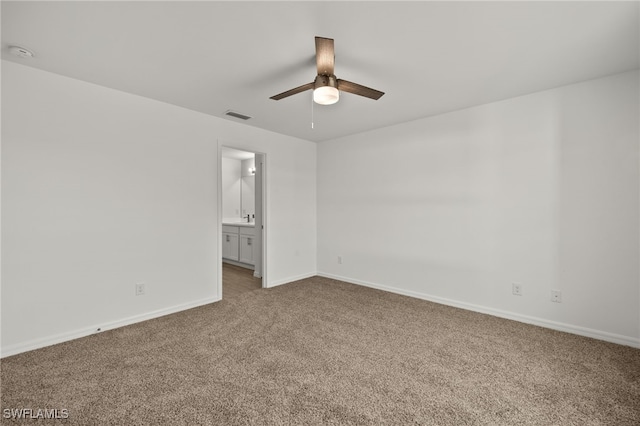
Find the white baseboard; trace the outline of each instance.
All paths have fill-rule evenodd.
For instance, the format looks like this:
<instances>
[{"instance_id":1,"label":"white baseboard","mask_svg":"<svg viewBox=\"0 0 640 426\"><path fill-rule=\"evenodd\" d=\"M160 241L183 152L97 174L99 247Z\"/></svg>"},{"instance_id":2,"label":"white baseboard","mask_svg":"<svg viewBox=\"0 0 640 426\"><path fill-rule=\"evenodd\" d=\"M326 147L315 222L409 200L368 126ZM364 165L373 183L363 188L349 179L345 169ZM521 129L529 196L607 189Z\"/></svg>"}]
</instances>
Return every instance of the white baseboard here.
<instances>
[{"instance_id":1,"label":"white baseboard","mask_svg":"<svg viewBox=\"0 0 640 426\"><path fill-rule=\"evenodd\" d=\"M251 270L255 270L255 269L254 265L241 262L232 260L230 259L223 258L221 262L225 263L241 267L247 269Z\"/></svg>"},{"instance_id":2,"label":"white baseboard","mask_svg":"<svg viewBox=\"0 0 640 426\"><path fill-rule=\"evenodd\" d=\"M593 329L568 324L496 309L434 296L427 294L364 281L322 272L317 272L319 276L386 291L463 309L521 322L555 330L583 336L614 343L633 347L640 348L640 339Z\"/></svg>"},{"instance_id":3,"label":"white baseboard","mask_svg":"<svg viewBox=\"0 0 640 426\"><path fill-rule=\"evenodd\" d=\"M311 273L309 273L283 279L269 282L266 288L270 288L285 284L304 279L316 276L319 275L315 272Z\"/></svg>"},{"instance_id":4,"label":"white baseboard","mask_svg":"<svg viewBox=\"0 0 640 426\"><path fill-rule=\"evenodd\" d=\"M8 346L1 350L0 358L2 358L68 341L76 339L109 330L171 314L219 301L221 298L208 298L173 306L142 314L133 316L103 324L97 324L91 327L71 331L43 338L36 339Z\"/></svg>"}]
</instances>

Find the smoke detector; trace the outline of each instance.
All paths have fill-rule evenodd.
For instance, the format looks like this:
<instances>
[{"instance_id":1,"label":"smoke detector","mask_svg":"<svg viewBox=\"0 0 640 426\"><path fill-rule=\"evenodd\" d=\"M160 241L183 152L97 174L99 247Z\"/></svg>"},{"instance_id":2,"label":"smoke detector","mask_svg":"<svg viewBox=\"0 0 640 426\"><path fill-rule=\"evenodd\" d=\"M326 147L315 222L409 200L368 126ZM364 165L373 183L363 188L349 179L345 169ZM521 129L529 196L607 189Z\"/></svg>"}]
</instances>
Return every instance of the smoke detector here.
<instances>
[{"instance_id":1,"label":"smoke detector","mask_svg":"<svg viewBox=\"0 0 640 426\"><path fill-rule=\"evenodd\" d=\"M9 48L9 52L14 55L23 58L30 58L34 57L34 53L29 50L25 48L18 46L10 46Z\"/></svg>"}]
</instances>

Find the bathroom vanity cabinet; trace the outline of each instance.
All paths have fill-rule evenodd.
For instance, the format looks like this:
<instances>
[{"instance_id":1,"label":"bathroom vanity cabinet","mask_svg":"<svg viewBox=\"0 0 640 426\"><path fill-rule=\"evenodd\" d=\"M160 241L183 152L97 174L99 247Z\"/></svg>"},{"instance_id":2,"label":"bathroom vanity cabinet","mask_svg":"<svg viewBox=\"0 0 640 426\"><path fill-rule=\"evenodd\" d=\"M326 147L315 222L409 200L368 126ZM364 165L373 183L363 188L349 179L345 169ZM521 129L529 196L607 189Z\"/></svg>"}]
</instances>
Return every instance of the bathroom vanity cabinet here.
<instances>
[{"instance_id":1,"label":"bathroom vanity cabinet","mask_svg":"<svg viewBox=\"0 0 640 426\"><path fill-rule=\"evenodd\" d=\"M222 225L222 258L250 265L254 265L255 226L253 224L229 225Z\"/></svg>"}]
</instances>

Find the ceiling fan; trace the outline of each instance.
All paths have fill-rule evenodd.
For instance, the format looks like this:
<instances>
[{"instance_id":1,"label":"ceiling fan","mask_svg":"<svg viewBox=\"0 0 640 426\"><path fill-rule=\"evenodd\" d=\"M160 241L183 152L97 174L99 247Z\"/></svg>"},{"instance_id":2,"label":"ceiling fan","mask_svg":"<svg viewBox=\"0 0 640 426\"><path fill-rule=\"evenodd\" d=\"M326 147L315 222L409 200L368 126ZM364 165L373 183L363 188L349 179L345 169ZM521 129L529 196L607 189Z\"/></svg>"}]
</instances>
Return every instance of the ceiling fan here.
<instances>
[{"instance_id":1,"label":"ceiling fan","mask_svg":"<svg viewBox=\"0 0 640 426\"><path fill-rule=\"evenodd\" d=\"M343 91L377 100L385 93L359 84L336 78L334 71L335 54L334 53L334 39L319 37L315 36L316 55L317 75L314 81L284 92L274 96L269 99L278 100L312 89L313 89L313 98L316 103L324 105L330 105L336 103L339 99L339 92Z\"/></svg>"}]
</instances>

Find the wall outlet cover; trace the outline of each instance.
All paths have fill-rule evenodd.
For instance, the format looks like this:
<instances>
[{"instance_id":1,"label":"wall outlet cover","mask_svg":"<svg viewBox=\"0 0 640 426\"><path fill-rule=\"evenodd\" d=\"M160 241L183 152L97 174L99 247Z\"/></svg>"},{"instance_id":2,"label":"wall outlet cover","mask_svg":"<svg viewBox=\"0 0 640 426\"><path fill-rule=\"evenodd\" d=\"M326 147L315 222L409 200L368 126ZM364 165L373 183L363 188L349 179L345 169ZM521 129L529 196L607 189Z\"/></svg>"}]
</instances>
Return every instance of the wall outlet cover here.
<instances>
[{"instance_id":1,"label":"wall outlet cover","mask_svg":"<svg viewBox=\"0 0 640 426\"><path fill-rule=\"evenodd\" d=\"M146 294L145 293L145 283L136 283L135 288L135 295L137 296Z\"/></svg>"},{"instance_id":2,"label":"wall outlet cover","mask_svg":"<svg viewBox=\"0 0 640 426\"><path fill-rule=\"evenodd\" d=\"M522 291L523 289L521 284L513 283L512 284L512 293L513 295L522 296Z\"/></svg>"}]
</instances>

